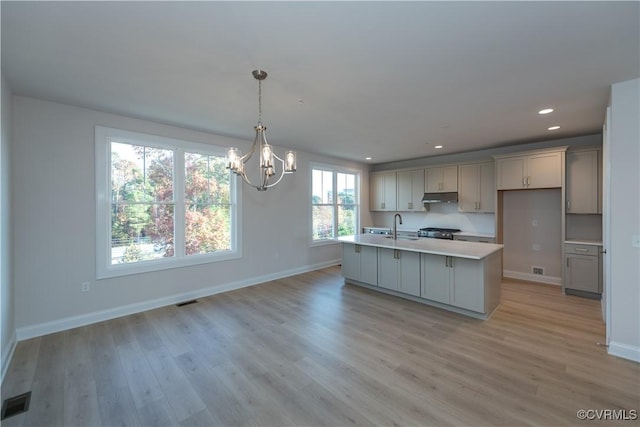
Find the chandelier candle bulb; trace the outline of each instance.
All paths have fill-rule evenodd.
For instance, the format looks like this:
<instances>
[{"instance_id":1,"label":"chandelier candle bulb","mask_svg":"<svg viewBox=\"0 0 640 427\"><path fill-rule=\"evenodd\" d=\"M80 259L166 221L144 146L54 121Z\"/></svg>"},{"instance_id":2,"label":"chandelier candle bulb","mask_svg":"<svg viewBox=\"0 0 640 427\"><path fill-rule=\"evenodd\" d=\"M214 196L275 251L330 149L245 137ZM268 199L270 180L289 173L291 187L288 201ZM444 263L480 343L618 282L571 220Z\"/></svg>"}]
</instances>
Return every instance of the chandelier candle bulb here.
<instances>
[{"instance_id":1,"label":"chandelier candle bulb","mask_svg":"<svg viewBox=\"0 0 640 427\"><path fill-rule=\"evenodd\" d=\"M287 151L285 157L285 172L288 173L292 173L296 171L296 153L293 151Z\"/></svg>"}]
</instances>

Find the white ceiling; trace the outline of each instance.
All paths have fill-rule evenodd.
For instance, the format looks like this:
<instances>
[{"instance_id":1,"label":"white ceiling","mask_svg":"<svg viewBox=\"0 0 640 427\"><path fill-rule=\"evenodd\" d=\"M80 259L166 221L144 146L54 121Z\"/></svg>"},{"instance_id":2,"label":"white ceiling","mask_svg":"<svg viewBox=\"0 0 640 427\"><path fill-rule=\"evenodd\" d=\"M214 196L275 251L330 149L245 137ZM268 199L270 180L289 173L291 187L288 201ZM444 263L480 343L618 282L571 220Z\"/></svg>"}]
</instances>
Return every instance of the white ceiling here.
<instances>
[{"instance_id":1,"label":"white ceiling","mask_svg":"<svg viewBox=\"0 0 640 427\"><path fill-rule=\"evenodd\" d=\"M376 163L600 132L611 84L640 76L639 2L154 2L1 2L2 27L2 70L14 93L133 116L251 140L257 117L257 84L250 72L261 67L270 73L263 85L263 118L271 144L362 161L368 155ZM536 111L551 105L556 111L541 117ZM546 127L558 124L562 129L550 133ZM444 150L434 150L435 144L444 144Z\"/></svg>"}]
</instances>

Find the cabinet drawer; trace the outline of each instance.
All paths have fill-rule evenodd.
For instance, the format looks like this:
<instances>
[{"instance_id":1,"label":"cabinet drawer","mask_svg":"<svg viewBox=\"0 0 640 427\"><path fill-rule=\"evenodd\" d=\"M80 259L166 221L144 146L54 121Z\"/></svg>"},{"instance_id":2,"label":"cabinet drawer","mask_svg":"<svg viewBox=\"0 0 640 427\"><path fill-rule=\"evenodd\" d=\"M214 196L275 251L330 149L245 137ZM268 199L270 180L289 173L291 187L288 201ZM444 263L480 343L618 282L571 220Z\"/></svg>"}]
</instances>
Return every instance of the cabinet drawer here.
<instances>
[{"instance_id":1,"label":"cabinet drawer","mask_svg":"<svg viewBox=\"0 0 640 427\"><path fill-rule=\"evenodd\" d=\"M592 245L567 244L565 245L565 253L570 254L588 255L593 256L598 256L600 246Z\"/></svg>"}]
</instances>

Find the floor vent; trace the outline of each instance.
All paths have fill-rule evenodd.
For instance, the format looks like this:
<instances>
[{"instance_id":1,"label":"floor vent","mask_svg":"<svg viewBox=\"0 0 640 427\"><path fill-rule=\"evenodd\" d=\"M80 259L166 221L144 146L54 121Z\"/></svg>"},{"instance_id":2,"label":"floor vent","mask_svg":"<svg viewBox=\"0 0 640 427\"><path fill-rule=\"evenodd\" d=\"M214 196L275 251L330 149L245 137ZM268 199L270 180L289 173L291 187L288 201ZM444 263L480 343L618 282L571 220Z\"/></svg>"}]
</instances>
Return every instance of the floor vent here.
<instances>
[{"instance_id":1,"label":"floor vent","mask_svg":"<svg viewBox=\"0 0 640 427\"><path fill-rule=\"evenodd\" d=\"M196 300L190 300L188 301L187 301L179 303L176 304L177 307L181 307L192 304L199 302Z\"/></svg>"},{"instance_id":2,"label":"floor vent","mask_svg":"<svg viewBox=\"0 0 640 427\"><path fill-rule=\"evenodd\" d=\"M0 419L3 420L6 418L28 411L29 407L30 400L31 394L31 390L29 392L9 398L5 399L2 406L1 416Z\"/></svg>"},{"instance_id":3,"label":"floor vent","mask_svg":"<svg viewBox=\"0 0 640 427\"><path fill-rule=\"evenodd\" d=\"M532 273L535 275L543 275L544 277L544 269L543 267L539 267L533 266L532 269Z\"/></svg>"}]
</instances>

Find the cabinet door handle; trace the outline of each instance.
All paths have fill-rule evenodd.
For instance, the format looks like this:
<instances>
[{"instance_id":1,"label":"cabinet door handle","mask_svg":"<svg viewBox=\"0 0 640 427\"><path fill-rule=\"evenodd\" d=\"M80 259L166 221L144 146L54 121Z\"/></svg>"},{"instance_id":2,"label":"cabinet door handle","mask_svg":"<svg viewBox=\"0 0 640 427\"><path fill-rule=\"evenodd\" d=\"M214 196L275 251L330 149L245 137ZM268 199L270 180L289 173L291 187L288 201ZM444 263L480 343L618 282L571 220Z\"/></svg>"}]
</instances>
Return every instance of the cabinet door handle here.
<instances>
[{"instance_id":1,"label":"cabinet door handle","mask_svg":"<svg viewBox=\"0 0 640 427\"><path fill-rule=\"evenodd\" d=\"M567 200L566 204L567 206L567 210L570 210L571 208L571 204L570 200Z\"/></svg>"},{"instance_id":2,"label":"cabinet door handle","mask_svg":"<svg viewBox=\"0 0 640 427\"><path fill-rule=\"evenodd\" d=\"M395 251L397 252L397 258L395 258L399 260L400 258L400 251L399 250Z\"/></svg>"},{"instance_id":3,"label":"cabinet door handle","mask_svg":"<svg viewBox=\"0 0 640 427\"><path fill-rule=\"evenodd\" d=\"M414 203L410 202L408 204L408 209L413 209L413 204Z\"/></svg>"},{"instance_id":4,"label":"cabinet door handle","mask_svg":"<svg viewBox=\"0 0 640 427\"><path fill-rule=\"evenodd\" d=\"M526 185L526 177L523 176L522 181L522 186L525 187Z\"/></svg>"},{"instance_id":5,"label":"cabinet door handle","mask_svg":"<svg viewBox=\"0 0 640 427\"><path fill-rule=\"evenodd\" d=\"M361 251L361 247L360 245L356 245L355 247L355 251L356 253L360 253Z\"/></svg>"},{"instance_id":6,"label":"cabinet door handle","mask_svg":"<svg viewBox=\"0 0 640 427\"><path fill-rule=\"evenodd\" d=\"M527 181L526 179L527 185L528 187L530 184L530 176L527 176Z\"/></svg>"},{"instance_id":7,"label":"cabinet door handle","mask_svg":"<svg viewBox=\"0 0 640 427\"><path fill-rule=\"evenodd\" d=\"M606 249L602 249L601 251L600 249L600 253L605 254L607 253Z\"/></svg>"},{"instance_id":8,"label":"cabinet door handle","mask_svg":"<svg viewBox=\"0 0 640 427\"><path fill-rule=\"evenodd\" d=\"M577 252L588 252L588 249L584 248L575 248L574 250Z\"/></svg>"},{"instance_id":9,"label":"cabinet door handle","mask_svg":"<svg viewBox=\"0 0 640 427\"><path fill-rule=\"evenodd\" d=\"M383 201L381 204L381 209L385 209L385 204Z\"/></svg>"},{"instance_id":10,"label":"cabinet door handle","mask_svg":"<svg viewBox=\"0 0 640 427\"><path fill-rule=\"evenodd\" d=\"M445 256L445 266L448 267L449 267L448 261L449 257L447 256Z\"/></svg>"},{"instance_id":11,"label":"cabinet door handle","mask_svg":"<svg viewBox=\"0 0 640 427\"><path fill-rule=\"evenodd\" d=\"M452 268L454 268L454 258L452 257L450 257L449 267Z\"/></svg>"},{"instance_id":12,"label":"cabinet door handle","mask_svg":"<svg viewBox=\"0 0 640 427\"><path fill-rule=\"evenodd\" d=\"M570 267L569 262L570 262L570 258L568 257L567 257L566 261L566 265L568 269Z\"/></svg>"}]
</instances>

